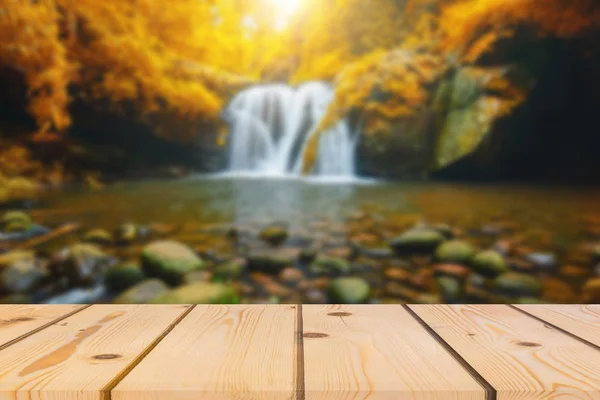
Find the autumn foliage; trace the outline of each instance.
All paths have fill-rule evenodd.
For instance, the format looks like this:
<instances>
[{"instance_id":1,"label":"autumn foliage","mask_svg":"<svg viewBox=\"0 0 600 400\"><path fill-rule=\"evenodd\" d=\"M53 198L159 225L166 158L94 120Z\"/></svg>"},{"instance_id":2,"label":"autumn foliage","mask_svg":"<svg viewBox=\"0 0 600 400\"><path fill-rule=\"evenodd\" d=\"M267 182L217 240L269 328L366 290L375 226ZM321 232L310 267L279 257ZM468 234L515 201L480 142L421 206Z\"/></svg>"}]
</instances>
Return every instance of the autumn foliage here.
<instances>
[{"instance_id":1,"label":"autumn foliage","mask_svg":"<svg viewBox=\"0 0 600 400\"><path fill-rule=\"evenodd\" d=\"M105 103L118 111L131 104L141 120L149 122L151 116L166 113L185 121L197 119L216 120L232 92L267 75L275 65L287 64L289 72L286 77L291 83L319 79L335 81L337 97L323 126L334 121L355 108L366 114L395 118L411 115L428 101L427 86L452 62L471 64L493 49L498 40L512 36L518 26L528 26L541 35L569 38L596 32L600 26L600 12L597 0L305 0L285 26L277 26L276 0L180 0L171 2L154 0L0 0L0 66L19 70L25 77L29 101L28 111L36 120L40 139L65 132L72 123L68 105L75 99Z\"/></svg>"}]
</instances>

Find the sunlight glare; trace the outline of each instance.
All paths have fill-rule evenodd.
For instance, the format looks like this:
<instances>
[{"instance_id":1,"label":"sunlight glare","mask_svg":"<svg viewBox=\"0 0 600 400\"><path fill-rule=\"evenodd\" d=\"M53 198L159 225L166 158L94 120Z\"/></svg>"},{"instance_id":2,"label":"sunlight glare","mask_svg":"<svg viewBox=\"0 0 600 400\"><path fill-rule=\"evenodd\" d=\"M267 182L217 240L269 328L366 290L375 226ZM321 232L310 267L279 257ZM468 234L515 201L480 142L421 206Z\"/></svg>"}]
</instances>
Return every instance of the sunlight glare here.
<instances>
[{"instance_id":1,"label":"sunlight glare","mask_svg":"<svg viewBox=\"0 0 600 400\"><path fill-rule=\"evenodd\" d=\"M283 30L288 25L291 18L298 10L301 4L301 0L269 0L270 2L277 11L278 16L275 22L275 28L278 30Z\"/></svg>"}]
</instances>

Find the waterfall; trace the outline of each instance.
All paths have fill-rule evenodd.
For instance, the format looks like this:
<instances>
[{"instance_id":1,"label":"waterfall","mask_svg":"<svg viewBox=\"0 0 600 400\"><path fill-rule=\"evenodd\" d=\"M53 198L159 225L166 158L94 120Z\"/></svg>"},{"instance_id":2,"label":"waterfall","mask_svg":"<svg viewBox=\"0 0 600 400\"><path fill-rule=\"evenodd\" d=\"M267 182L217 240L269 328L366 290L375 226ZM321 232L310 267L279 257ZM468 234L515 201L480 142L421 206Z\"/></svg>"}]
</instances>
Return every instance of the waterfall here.
<instances>
[{"instance_id":1,"label":"waterfall","mask_svg":"<svg viewBox=\"0 0 600 400\"><path fill-rule=\"evenodd\" d=\"M225 115L231 126L229 145L229 173L249 173L261 176L300 176L303 166L303 157L308 140L324 116L334 96L332 88L327 84L320 82L311 82L295 88L280 84L273 84L257 86L242 91L235 97L225 111ZM355 155L357 136L351 129L348 121L343 119L321 135L316 162L313 174L324 178L353 178L355 171Z\"/></svg>"}]
</instances>

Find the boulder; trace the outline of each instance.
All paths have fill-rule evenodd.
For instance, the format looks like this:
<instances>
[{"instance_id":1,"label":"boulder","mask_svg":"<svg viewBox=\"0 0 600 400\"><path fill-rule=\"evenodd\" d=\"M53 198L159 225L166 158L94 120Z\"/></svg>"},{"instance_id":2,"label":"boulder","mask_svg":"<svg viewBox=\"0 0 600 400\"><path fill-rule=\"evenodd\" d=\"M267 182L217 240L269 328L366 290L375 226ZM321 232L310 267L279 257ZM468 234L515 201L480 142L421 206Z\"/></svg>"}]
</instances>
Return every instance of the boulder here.
<instances>
[{"instance_id":1,"label":"boulder","mask_svg":"<svg viewBox=\"0 0 600 400\"><path fill-rule=\"evenodd\" d=\"M249 271L257 271L272 274L277 274L286 267L294 264L293 258L289 257L284 254L280 254L267 252L256 252L250 254L247 258L247 267Z\"/></svg>"},{"instance_id":2,"label":"boulder","mask_svg":"<svg viewBox=\"0 0 600 400\"><path fill-rule=\"evenodd\" d=\"M509 272L501 275L496 278L493 283L493 289L503 295L514 297L536 297L540 295L543 287L542 283L537 279L529 275L515 272Z\"/></svg>"},{"instance_id":3,"label":"boulder","mask_svg":"<svg viewBox=\"0 0 600 400\"><path fill-rule=\"evenodd\" d=\"M152 300L152 304L235 304L240 302L235 291L230 285L219 283L215 283L197 282L174 289L158 296Z\"/></svg>"},{"instance_id":4,"label":"boulder","mask_svg":"<svg viewBox=\"0 0 600 400\"><path fill-rule=\"evenodd\" d=\"M104 279L106 287L110 290L117 292L123 291L141 282L145 279L145 275L141 268L136 264L129 263L116 266L108 269L105 273Z\"/></svg>"},{"instance_id":5,"label":"boulder","mask_svg":"<svg viewBox=\"0 0 600 400\"><path fill-rule=\"evenodd\" d=\"M390 247L395 251L397 255L422 254L433 254L439 245L445 241L445 237L439 232L433 229L417 228L406 232L389 242Z\"/></svg>"},{"instance_id":6,"label":"boulder","mask_svg":"<svg viewBox=\"0 0 600 400\"><path fill-rule=\"evenodd\" d=\"M325 275L330 276L345 275L350 273L352 268L350 263L346 260L339 258L332 257L320 256L311 264L309 269L311 274L316 275Z\"/></svg>"},{"instance_id":7,"label":"boulder","mask_svg":"<svg viewBox=\"0 0 600 400\"><path fill-rule=\"evenodd\" d=\"M157 241L149 244L143 249L141 256L142 269L148 276L162 279L167 283L174 286L178 285L182 283L186 274L192 271L203 269L204 263L202 259L189 247L174 241Z\"/></svg>"},{"instance_id":8,"label":"boulder","mask_svg":"<svg viewBox=\"0 0 600 400\"><path fill-rule=\"evenodd\" d=\"M113 300L113 304L148 304L160 295L169 291L169 287L162 281L158 279L151 279L142 282L128 289Z\"/></svg>"},{"instance_id":9,"label":"boulder","mask_svg":"<svg viewBox=\"0 0 600 400\"><path fill-rule=\"evenodd\" d=\"M435 252L435 258L439 261L447 263L458 263L456 264L468 263L475 254L475 249L467 242L456 240L451 240L440 245Z\"/></svg>"},{"instance_id":10,"label":"boulder","mask_svg":"<svg viewBox=\"0 0 600 400\"><path fill-rule=\"evenodd\" d=\"M288 232L286 228L282 226L278 225L272 225L267 227L260 232L260 239L275 247L279 246L287 240L288 236Z\"/></svg>"},{"instance_id":11,"label":"boulder","mask_svg":"<svg viewBox=\"0 0 600 400\"><path fill-rule=\"evenodd\" d=\"M333 301L342 304L357 304L366 303L371 293L371 288L368 282L363 279L355 277L344 277L340 278L337 278L331 281L328 288L329 295Z\"/></svg>"},{"instance_id":12,"label":"boulder","mask_svg":"<svg viewBox=\"0 0 600 400\"><path fill-rule=\"evenodd\" d=\"M509 267L502 255L492 250L488 250L477 253L472 259L470 263L474 271L483 276L492 278L509 271Z\"/></svg>"}]
</instances>

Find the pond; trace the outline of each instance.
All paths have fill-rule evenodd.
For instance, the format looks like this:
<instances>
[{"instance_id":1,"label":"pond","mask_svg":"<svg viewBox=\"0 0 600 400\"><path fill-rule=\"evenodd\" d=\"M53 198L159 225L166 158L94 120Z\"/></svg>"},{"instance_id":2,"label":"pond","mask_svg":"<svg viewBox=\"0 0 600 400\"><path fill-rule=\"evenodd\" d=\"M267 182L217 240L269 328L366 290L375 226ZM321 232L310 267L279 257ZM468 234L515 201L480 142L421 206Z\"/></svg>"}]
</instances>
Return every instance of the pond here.
<instances>
[{"instance_id":1,"label":"pond","mask_svg":"<svg viewBox=\"0 0 600 400\"><path fill-rule=\"evenodd\" d=\"M270 302L399 302L550 302L565 303L585 301L583 286L599 276L597 245L600 241L600 189L583 187L542 187L527 185L478 185L429 183L394 183L366 180L342 182L254 177L201 176L175 181L151 181L121 184L97 191L61 191L44 198L30 214L37 224L56 229L67 223L79 224L79 231L36 245L36 256L52 266L61 250L66 263L65 249L85 240L97 243L97 248L111 258L113 267L97 267L99 276L119 264L138 264L145 247L157 241L175 241L190 248L204 260L202 271L188 272L185 278L169 283L169 290L200 282L232 286L238 301L251 303ZM79 297L60 297L75 290L98 294L94 301L110 301L138 281L95 292L102 280L95 278L52 286L36 298L46 301L77 301ZM409 234L426 231L440 233L447 245L444 254L437 241L430 247L431 237L411 238ZM358 299L344 291L362 291L354 285L358 282L366 284L369 293ZM78 258L79 268L93 268L93 256ZM89 230L104 230L107 237L85 236ZM134 227L132 237L126 238L127 227ZM284 261L275 266L268 257ZM11 241L9 248L19 246L20 241ZM405 241L394 239L406 233ZM144 267L144 274L155 274Z\"/></svg>"}]
</instances>

